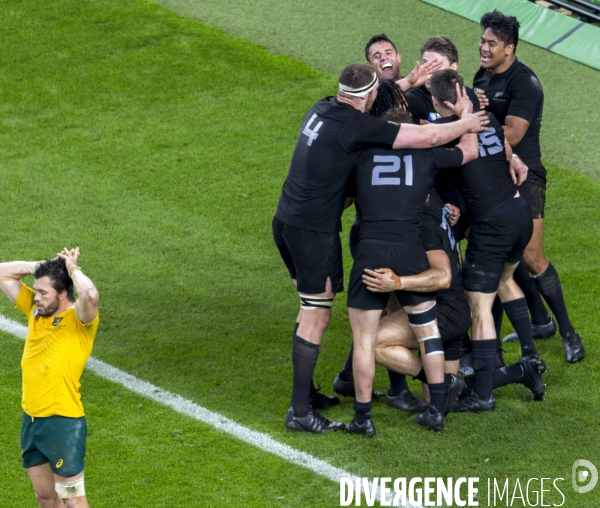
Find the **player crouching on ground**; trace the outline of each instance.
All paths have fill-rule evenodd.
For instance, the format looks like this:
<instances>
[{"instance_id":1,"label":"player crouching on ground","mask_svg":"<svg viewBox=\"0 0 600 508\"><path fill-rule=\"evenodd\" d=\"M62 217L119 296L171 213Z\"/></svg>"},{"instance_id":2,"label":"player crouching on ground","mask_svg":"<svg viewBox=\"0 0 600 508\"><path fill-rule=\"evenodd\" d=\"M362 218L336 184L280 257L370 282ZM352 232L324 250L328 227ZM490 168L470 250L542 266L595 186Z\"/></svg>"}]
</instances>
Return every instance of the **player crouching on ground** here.
<instances>
[{"instance_id":1,"label":"player crouching on ground","mask_svg":"<svg viewBox=\"0 0 600 508\"><path fill-rule=\"evenodd\" d=\"M22 359L23 395L22 400L23 414L21 434L22 463L31 479L39 505L44 508L88 508L84 485L84 463L87 429L79 388L81 375L91 352L99 321L98 306L98 292L94 284L81 270L77 263L80 248L65 249L54 259L41 262L14 261L0 264L0 288L6 296L28 319L28 330ZM32 274L36 278L32 289L22 283L20 279ZM73 286L79 298L74 297Z\"/></svg>"}]
</instances>

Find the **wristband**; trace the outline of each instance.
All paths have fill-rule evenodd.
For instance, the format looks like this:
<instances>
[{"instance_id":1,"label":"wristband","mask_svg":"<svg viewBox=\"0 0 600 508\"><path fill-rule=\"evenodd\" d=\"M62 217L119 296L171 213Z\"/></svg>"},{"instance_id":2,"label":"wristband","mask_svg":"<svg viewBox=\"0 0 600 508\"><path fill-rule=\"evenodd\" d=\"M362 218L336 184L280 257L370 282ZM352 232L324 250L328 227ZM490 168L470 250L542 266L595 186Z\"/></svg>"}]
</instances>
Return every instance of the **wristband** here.
<instances>
[{"instance_id":1,"label":"wristband","mask_svg":"<svg viewBox=\"0 0 600 508\"><path fill-rule=\"evenodd\" d=\"M31 275L32 273L32 276L35 272L36 267L38 263L36 262L29 262L28 265L28 269Z\"/></svg>"},{"instance_id":2,"label":"wristband","mask_svg":"<svg viewBox=\"0 0 600 508\"><path fill-rule=\"evenodd\" d=\"M82 270L81 269L80 267L76 265L71 265L73 266L69 267L68 272L69 277L72 278L74 271L78 270Z\"/></svg>"}]
</instances>

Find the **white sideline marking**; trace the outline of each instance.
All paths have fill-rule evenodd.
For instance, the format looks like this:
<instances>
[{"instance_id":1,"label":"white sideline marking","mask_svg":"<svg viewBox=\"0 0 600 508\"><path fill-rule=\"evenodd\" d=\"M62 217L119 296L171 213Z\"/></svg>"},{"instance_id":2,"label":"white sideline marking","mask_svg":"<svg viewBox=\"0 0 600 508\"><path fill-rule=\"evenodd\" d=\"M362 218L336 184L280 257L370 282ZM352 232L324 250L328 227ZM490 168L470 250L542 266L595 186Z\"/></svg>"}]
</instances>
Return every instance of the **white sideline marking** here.
<instances>
[{"instance_id":1,"label":"white sideline marking","mask_svg":"<svg viewBox=\"0 0 600 508\"><path fill-rule=\"evenodd\" d=\"M307 453L296 450L287 445L274 440L270 436L243 426L224 416L196 404L176 394L163 390L152 384L139 379L94 357L90 357L85 367L100 377L123 386L133 392L167 406L178 412L210 425L262 450L278 456L291 463L306 468L339 484L342 477L356 479L356 476L344 470L333 466L326 462ZM27 327L19 323L0 315L0 329L18 338L25 340L27 333ZM407 503L407 508L424 508ZM377 500L381 499L377 488Z\"/></svg>"}]
</instances>

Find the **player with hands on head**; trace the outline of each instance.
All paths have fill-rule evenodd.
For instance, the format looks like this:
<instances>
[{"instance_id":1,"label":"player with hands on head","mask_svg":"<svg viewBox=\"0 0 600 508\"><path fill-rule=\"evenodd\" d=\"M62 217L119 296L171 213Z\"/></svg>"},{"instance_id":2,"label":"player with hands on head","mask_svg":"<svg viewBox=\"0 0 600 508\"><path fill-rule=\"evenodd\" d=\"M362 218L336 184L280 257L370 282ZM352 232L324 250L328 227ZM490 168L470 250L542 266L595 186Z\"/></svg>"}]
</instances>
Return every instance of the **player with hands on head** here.
<instances>
[{"instance_id":1,"label":"player with hands on head","mask_svg":"<svg viewBox=\"0 0 600 508\"><path fill-rule=\"evenodd\" d=\"M28 318L28 329L22 361L23 391L22 403L23 413L21 435L22 463L32 482L39 505L44 508L89 508L84 485L84 461L86 446L87 427L79 390L81 374L91 353L99 322L98 304L99 294L94 284L78 265L80 251L78 247L73 249L64 248L54 259L43 261L19 261L0 263L0 291ZM33 289L23 283L22 278L34 275Z\"/></svg>"}]
</instances>

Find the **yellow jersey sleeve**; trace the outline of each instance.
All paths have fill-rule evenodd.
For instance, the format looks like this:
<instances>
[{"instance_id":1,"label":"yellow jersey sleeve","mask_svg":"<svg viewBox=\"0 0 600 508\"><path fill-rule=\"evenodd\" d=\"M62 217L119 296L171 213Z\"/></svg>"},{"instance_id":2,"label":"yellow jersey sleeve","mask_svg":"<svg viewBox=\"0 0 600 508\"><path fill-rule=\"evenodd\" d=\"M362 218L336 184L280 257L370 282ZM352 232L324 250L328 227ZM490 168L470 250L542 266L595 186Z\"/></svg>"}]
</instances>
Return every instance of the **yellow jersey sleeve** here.
<instances>
[{"instance_id":1,"label":"yellow jersey sleeve","mask_svg":"<svg viewBox=\"0 0 600 508\"><path fill-rule=\"evenodd\" d=\"M96 316L92 321L88 323L84 323L77 317L75 311L74 314L75 318L79 332L86 340L93 341L96 335L99 323L99 311Z\"/></svg>"},{"instance_id":2,"label":"yellow jersey sleeve","mask_svg":"<svg viewBox=\"0 0 600 508\"><path fill-rule=\"evenodd\" d=\"M33 300L35 293L35 291L23 283L22 283L20 292L15 303L15 308L22 311L27 317L35 304Z\"/></svg>"}]
</instances>

